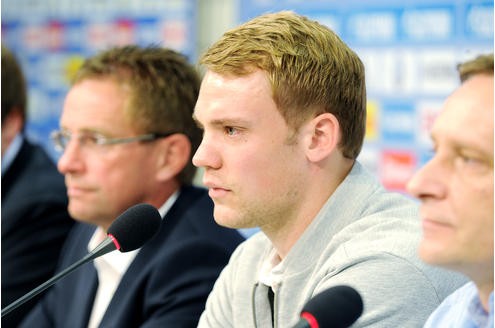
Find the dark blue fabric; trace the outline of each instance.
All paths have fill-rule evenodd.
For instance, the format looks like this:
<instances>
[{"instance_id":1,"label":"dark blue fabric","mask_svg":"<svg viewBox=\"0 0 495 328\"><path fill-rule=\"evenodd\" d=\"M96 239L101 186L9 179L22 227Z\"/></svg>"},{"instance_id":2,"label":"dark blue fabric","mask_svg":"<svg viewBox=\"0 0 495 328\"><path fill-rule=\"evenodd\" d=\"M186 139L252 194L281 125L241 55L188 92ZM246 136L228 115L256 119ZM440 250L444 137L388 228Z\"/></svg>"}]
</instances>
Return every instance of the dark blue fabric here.
<instances>
[{"instance_id":1,"label":"dark blue fabric","mask_svg":"<svg viewBox=\"0 0 495 328\"><path fill-rule=\"evenodd\" d=\"M67 196L63 177L57 170L53 161L41 147L24 140L18 154L2 178L1 185L1 274L1 300L2 308L10 304L37 286L50 278L54 273L62 246L67 235L74 222L69 216L67 209ZM17 326L20 321L35 304L39 297L24 304L6 316L2 320L2 327L7 328Z\"/></svg>"},{"instance_id":2,"label":"dark blue fabric","mask_svg":"<svg viewBox=\"0 0 495 328\"><path fill-rule=\"evenodd\" d=\"M213 219L213 205L205 190L195 187L185 187L177 200L163 220L159 232L151 241L144 245L124 275L102 320L100 327L134 328L139 327L196 327L209 293L216 279L228 261L230 255L243 238L237 231L218 226ZM88 263L54 286L43 300L23 323L23 327L64 327L82 328L87 326L97 284L97 276L93 263ZM95 229L94 226L78 223L69 238L63 254L61 268L65 268L83 257L87 252L87 245Z\"/></svg>"}]
</instances>

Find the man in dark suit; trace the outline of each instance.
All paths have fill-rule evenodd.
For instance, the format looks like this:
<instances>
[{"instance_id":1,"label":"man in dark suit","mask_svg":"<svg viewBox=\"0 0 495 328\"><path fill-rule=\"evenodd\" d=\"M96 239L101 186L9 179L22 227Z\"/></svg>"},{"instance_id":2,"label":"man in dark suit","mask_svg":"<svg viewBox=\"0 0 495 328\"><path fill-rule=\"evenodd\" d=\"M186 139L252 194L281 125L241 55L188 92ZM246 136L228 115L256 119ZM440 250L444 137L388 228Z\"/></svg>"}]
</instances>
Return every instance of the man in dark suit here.
<instances>
[{"instance_id":1,"label":"man in dark suit","mask_svg":"<svg viewBox=\"0 0 495 328\"><path fill-rule=\"evenodd\" d=\"M63 251L60 268L64 268L81 258L98 244L115 218L128 208L138 203L148 203L158 208L163 219L159 234L138 250L125 253L111 252L84 266L55 285L22 324L26 327L196 327L207 297L217 277L228 261L231 253L243 239L237 231L218 226L213 220L213 206L206 189L193 186L192 181L196 171L190 159L201 140L201 132L191 118L199 90L199 76L182 55L171 50L155 47L124 46L108 50L88 59L77 73L65 100L59 131L53 134L54 143L64 151L58 163L58 170L64 174L69 196L69 212L79 222L69 237Z\"/></svg>"},{"instance_id":2,"label":"man in dark suit","mask_svg":"<svg viewBox=\"0 0 495 328\"><path fill-rule=\"evenodd\" d=\"M3 308L51 277L55 269L61 247L73 222L67 211L67 197L63 177L57 170L54 162L41 147L30 142L24 134L24 128L26 120L26 87L23 72L15 57L6 47L2 46L1 61L2 72L1 145L2 165L1 196L1 303ZM2 327L16 327L25 315L34 305L37 300L33 300L2 319Z\"/></svg>"}]
</instances>

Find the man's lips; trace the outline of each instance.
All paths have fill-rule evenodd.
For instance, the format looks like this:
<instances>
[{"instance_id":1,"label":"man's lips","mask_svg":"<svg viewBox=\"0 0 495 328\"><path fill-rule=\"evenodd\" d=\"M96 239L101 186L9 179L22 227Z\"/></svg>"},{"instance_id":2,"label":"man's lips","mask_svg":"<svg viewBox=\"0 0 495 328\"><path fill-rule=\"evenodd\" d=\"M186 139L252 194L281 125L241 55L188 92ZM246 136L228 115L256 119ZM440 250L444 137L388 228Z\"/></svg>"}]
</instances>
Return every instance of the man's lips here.
<instances>
[{"instance_id":1,"label":"man's lips","mask_svg":"<svg viewBox=\"0 0 495 328\"><path fill-rule=\"evenodd\" d=\"M67 189L67 193L69 197L75 197L80 196L87 193L92 191L93 189L85 187L72 186L68 186Z\"/></svg>"},{"instance_id":2,"label":"man's lips","mask_svg":"<svg viewBox=\"0 0 495 328\"><path fill-rule=\"evenodd\" d=\"M422 228L425 233L434 232L439 232L445 230L451 229L452 227L451 225L445 222L438 220L427 218L423 218L422 221Z\"/></svg>"},{"instance_id":3,"label":"man's lips","mask_svg":"<svg viewBox=\"0 0 495 328\"><path fill-rule=\"evenodd\" d=\"M225 196L228 192L229 194L230 190L226 188L222 187L218 184L209 182L208 181L204 181L203 183L209 190L209 196L212 198L219 198Z\"/></svg>"},{"instance_id":4,"label":"man's lips","mask_svg":"<svg viewBox=\"0 0 495 328\"><path fill-rule=\"evenodd\" d=\"M209 188L209 196L212 198L218 198L223 197L231 191L229 190L224 188L216 187L211 187L213 188Z\"/></svg>"}]
</instances>

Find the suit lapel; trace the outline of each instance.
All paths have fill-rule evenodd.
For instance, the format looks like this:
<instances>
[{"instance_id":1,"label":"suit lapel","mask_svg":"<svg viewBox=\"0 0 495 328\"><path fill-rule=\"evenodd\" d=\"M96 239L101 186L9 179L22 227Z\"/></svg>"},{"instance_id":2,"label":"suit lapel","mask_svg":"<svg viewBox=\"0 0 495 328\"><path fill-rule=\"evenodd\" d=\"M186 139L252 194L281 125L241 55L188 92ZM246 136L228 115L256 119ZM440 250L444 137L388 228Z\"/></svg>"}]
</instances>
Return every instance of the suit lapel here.
<instances>
[{"instance_id":1,"label":"suit lapel","mask_svg":"<svg viewBox=\"0 0 495 328\"><path fill-rule=\"evenodd\" d=\"M64 318L59 325L64 327L87 328L98 284L97 273L93 263L89 262L78 268L77 271L68 276L63 282L63 286L59 286L59 293L54 296L66 301L69 306L65 307L57 307L60 317ZM92 226L84 224L82 228L76 227L78 237L70 247L69 251L70 255L67 259L82 259L87 253L87 245L96 228Z\"/></svg>"},{"instance_id":2,"label":"suit lapel","mask_svg":"<svg viewBox=\"0 0 495 328\"><path fill-rule=\"evenodd\" d=\"M78 303L79 311L76 311L75 316L81 316L77 318L74 318L73 322L82 324L80 328L86 328L89 322L89 318L91 313L96 292L98 284L98 280L96 270L92 263L86 263L84 270L84 283L79 284L76 289L74 293L74 297L78 299Z\"/></svg>"},{"instance_id":3,"label":"suit lapel","mask_svg":"<svg viewBox=\"0 0 495 328\"><path fill-rule=\"evenodd\" d=\"M178 223L184 216L184 212L192 202L195 196L194 189L187 187L182 188L178 198L163 219L158 234L150 241L143 246L123 276L116 290L101 322L101 327L106 326L112 323L112 318L116 317L115 313L122 310L122 308L130 305L124 304L129 297L129 293L138 280L139 281L141 276L147 273L146 267L153 264L153 258L157 256L157 252L165 245L168 237ZM132 295L131 299L139 296L137 295Z\"/></svg>"}]
</instances>

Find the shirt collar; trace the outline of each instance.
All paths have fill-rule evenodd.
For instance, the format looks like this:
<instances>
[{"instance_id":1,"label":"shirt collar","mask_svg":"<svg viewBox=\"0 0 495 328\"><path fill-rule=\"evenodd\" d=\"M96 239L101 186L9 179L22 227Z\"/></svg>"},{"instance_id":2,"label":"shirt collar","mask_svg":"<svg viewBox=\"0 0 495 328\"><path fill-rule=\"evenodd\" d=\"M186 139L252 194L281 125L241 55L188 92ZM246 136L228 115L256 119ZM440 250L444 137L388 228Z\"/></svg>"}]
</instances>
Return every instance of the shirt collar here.
<instances>
[{"instance_id":1,"label":"shirt collar","mask_svg":"<svg viewBox=\"0 0 495 328\"><path fill-rule=\"evenodd\" d=\"M283 273L284 269L284 262L273 248L270 252L265 258L258 273L258 280L265 285L272 287L273 290L277 290L282 280Z\"/></svg>"},{"instance_id":2,"label":"shirt collar","mask_svg":"<svg viewBox=\"0 0 495 328\"><path fill-rule=\"evenodd\" d=\"M468 306L468 311L469 315L475 324L479 327L488 327L488 322L493 322L494 316L494 302L493 304L494 295L493 290L489 298L489 314L483 307L478 293L474 294Z\"/></svg>"},{"instance_id":3,"label":"shirt collar","mask_svg":"<svg viewBox=\"0 0 495 328\"><path fill-rule=\"evenodd\" d=\"M1 168L1 175L3 176L12 163L19 152L24 138L21 134L17 134L14 138L13 140L6 150L3 156L2 155Z\"/></svg>"},{"instance_id":4,"label":"shirt collar","mask_svg":"<svg viewBox=\"0 0 495 328\"><path fill-rule=\"evenodd\" d=\"M132 251L126 252L111 252L104 255L94 260L97 267L101 266L105 266L108 270L112 270L117 274L121 276L126 271L128 267L134 259L140 249L137 249ZM88 244L88 251L90 251L97 247L106 237L106 232L100 227L98 227L90 240ZM179 191L175 191L167 200L158 210L162 218L162 220L175 202L179 195Z\"/></svg>"}]
</instances>

